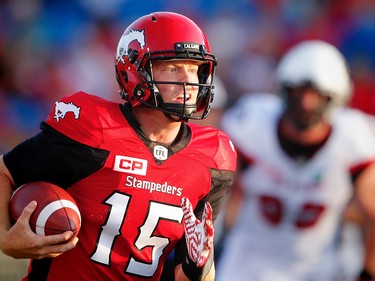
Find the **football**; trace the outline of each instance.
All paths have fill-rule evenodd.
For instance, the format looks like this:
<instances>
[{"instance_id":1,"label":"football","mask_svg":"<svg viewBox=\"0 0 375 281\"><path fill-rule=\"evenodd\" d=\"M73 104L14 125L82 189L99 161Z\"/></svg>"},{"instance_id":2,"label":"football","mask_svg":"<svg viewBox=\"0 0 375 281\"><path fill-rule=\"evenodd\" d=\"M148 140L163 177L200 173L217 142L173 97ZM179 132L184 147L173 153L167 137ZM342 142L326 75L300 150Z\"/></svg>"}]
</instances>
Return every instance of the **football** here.
<instances>
[{"instance_id":1,"label":"football","mask_svg":"<svg viewBox=\"0 0 375 281\"><path fill-rule=\"evenodd\" d=\"M80 212L75 201L67 191L53 184L45 182L32 182L23 185L16 189L12 195L9 208L11 220L14 224L21 214L24 208L33 200L37 202L37 208L32 214L30 220L31 229L37 234L46 236L63 233L68 230L72 231L74 235L71 239L77 236L81 226L81 217Z\"/></svg>"}]
</instances>

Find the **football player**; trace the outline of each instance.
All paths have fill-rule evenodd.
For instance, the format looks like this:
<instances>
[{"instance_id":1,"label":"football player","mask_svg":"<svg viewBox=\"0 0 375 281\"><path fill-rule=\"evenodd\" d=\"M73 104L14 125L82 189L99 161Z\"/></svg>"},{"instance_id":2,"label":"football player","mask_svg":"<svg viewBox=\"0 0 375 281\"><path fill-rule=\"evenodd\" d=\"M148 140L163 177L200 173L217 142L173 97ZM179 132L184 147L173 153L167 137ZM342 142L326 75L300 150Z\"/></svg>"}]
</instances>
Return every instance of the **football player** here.
<instances>
[{"instance_id":1,"label":"football player","mask_svg":"<svg viewBox=\"0 0 375 281\"><path fill-rule=\"evenodd\" d=\"M56 102L47 119L41 123L41 132L20 144L0 158L0 245L3 252L15 258L31 258L28 274L24 280L159 280L167 256L174 250L175 254L175 280L213 280L215 275L213 259L213 224L219 212L225 192L233 182L236 166L236 153L226 134L212 127L204 127L187 122L191 119L201 120L208 116L214 95L212 86L217 59L210 52L210 47L205 35L195 23L185 16L169 12L157 12L139 18L124 31L118 44L115 60L116 76L124 104L117 104L83 92L79 92L63 98ZM82 215L82 225L78 238L70 241L71 232L50 236L40 236L33 233L29 226L29 219L36 205L34 201L29 204L13 227L10 223L7 209L12 190L25 183L34 181L47 181L64 188L74 197Z\"/></svg>"},{"instance_id":2,"label":"football player","mask_svg":"<svg viewBox=\"0 0 375 281\"><path fill-rule=\"evenodd\" d=\"M368 222L368 231L372 231L375 215L375 138L370 118L361 112L343 107L351 96L352 82L343 56L333 45L317 40L308 40L295 45L281 60L276 70L276 80L279 87L279 95L265 93L245 96L225 114L222 120L222 128L231 138L241 156L241 171L226 208L226 227L233 225L225 240L224 249L217 266L217 281L235 280L278 281L323 281L345 280L342 275L346 269L341 267L338 253L340 244L338 240L345 210L351 200L356 208ZM372 240L367 241L362 274L358 269L359 280L375 280L375 252L373 235L368 235Z\"/></svg>"}]
</instances>

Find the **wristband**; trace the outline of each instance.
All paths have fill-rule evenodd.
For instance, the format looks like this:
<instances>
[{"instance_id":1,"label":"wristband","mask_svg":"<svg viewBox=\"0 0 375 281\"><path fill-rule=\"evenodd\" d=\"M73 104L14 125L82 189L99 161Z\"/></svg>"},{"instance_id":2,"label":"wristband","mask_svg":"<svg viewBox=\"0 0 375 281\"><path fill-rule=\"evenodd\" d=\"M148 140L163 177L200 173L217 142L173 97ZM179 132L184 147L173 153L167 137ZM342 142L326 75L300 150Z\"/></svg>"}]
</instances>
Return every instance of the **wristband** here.
<instances>
[{"instance_id":1,"label":"wristband","mask_svg":"<svg viewBox=\"0 0 375 281\"><path fill-rule=\"evenodd\" d=\"M182 263L182 269L185 275L192 281L199 281L203 279L209 272L213 264L214 259L213 258L214 254L213 256L214 249L212 249L206 263L203 267L199 268L194 261L190 258L188 254L187 253L184 260Z\"/></svg>"},{"instance_id":2,"label":"wristband","mask_svg":"<svg viewBox=\"0 0 375 281\"><path fill-rule=\"evenodd\" d=\"M357 281L375 281L375 277L371 275L368 271L365 270L367 269L363 269L360 274Z\"/></svg>"}]
</instances>

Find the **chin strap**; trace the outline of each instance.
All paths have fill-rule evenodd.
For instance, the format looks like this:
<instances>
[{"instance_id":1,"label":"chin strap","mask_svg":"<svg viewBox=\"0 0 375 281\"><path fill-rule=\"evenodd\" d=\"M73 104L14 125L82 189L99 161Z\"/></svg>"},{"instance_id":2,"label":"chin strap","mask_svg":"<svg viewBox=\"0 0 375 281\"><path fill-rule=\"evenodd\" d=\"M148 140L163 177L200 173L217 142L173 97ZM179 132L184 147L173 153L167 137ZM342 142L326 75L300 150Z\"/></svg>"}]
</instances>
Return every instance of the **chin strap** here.
<instances>
[{"instance_id":1,"label":"chin strap","mask_svg":"<svg viewBox=\"0 0 375 281\"><path fill-rule=\"evenodd\" d=\"M167 111L163 111L164 113L170 120L175 121L182 121L180 120L186 121L189 119L188 117L194 114L197 110L197 109L196 105L187 105L171 103L162 103L162 107L159 105L160 108L164 110L164 109Z\"/></svg>"}]
</instances>

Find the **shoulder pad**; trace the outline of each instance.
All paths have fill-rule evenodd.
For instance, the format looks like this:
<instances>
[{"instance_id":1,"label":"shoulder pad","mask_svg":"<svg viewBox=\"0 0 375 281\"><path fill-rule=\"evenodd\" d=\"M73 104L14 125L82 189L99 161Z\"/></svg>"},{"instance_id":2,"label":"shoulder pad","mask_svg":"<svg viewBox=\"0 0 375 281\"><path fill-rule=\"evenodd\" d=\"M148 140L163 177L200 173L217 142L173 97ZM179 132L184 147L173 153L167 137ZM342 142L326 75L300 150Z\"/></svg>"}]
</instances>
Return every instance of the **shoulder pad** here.
<instances>
[{"instance_id":1,"label":"shoulder pad","mask_svg":"<svg viewBox=\"0 0 375 281\"><path fill-rule=\"evenodd\" d=\"M119 108L118 104L110 102L98 97L83 92L79 92L72 95L66 96L55 102L54 108L52 109L47 118L46 123L48 124L61 133L77 141L93 147L99 147L103 140L101 117L108 118L105 116L110 116L109 112ZM102 109L106 107L106 111Z\"/></svg>"},{"instance_id":2,"label":"shoulder pad","mask_svg":"<svg viewBox=\"0 0 375 281\"><path fill-rule=\"evenodd\" d=\"M195 124L189 123L190 129L191 127L193 137L192 138L193 145L197 147L200 151L208 156L213 159L215 167L214 168L221 170L236 171L237 157L237 152L234 146L228 136L222 131L214 127L210 126L200 126Z\"/></svg>"}]
</instances>

